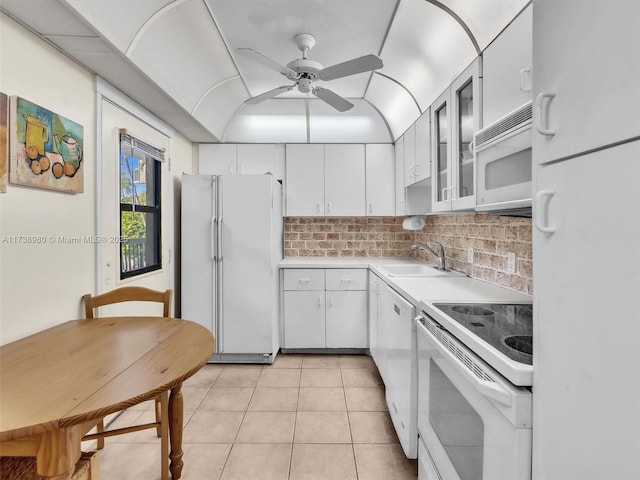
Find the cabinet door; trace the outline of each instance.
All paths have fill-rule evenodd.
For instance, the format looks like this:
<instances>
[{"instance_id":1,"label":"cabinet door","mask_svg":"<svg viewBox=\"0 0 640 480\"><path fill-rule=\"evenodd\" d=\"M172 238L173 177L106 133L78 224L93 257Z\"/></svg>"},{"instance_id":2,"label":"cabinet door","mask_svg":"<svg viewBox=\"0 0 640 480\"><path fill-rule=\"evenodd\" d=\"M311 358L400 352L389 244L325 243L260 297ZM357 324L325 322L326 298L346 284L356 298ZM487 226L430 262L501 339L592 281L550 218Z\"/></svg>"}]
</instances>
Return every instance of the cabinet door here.
<instances>
[{"instance_id":1,"label":"cabinet door","mask_svg":"<svg viewBox=\"0 0 640 480\"><path fill-rule=\"evenodd\" d=\"M199 144L198 149L198 173L208 175L219 175L236 174L237 158L237 144Z\"/></svg>"},{"instance_id":2,"label":"cabinet door","mask_svg":"<svg viewBox=\"0 0 640 480\"><path fill-rule=\"evenodd\" d=\"M418 118L415 124L415 163L414 172L415 176L414 180L417 182L427 179L431 176L431 142L430 119L430 114L429 109Z\"/></svg>"},{"instance_id":3,"label":"cabinet door","mask_svg":"<svg viewBox=\"0 0 640 480\"><path fill-rule=\"evenodd\" d=\"M379 360L378 365L378 369L385 385L389 383L389 360L391 353L391 345L390 341L392 337L392 318L389 312L393 309L391 295L392 289L385 283L379 280L378 285L378 356Z\"/></svg>"},{"instance_id":4,"label":"cabinet door","mask_svg":"<svg viewBox=\"0 0 640 480\"><path fill-rule=\"evenodd\" d=\"M326 296L326 348L368 348L367 324L367 298L366 291L327 291Z\"/></svg>"},{"instance_id":5,"label":"cabinet door","mask_svg":"<svg viewBox=\"0 0 640 480\"><path fill-rule=\"evenodd\" d=\"M393 145L389 144L366 144L366 216L395 216L394 154Z\"/></svg>"},{"instance_id":6,"label":"cabinet door","mask_svg":"<svg viewBox=\"0 0 640 480\"><path fill-rule=\"evenodd\" d=\"M534 366L536 377L533 417L533 478L638 478L637 453L640 449L637 368L640 358L637 340L640 336L637 301L640 290L640 218L637 211L640 170L640 140L537 169L534 222L543 230L551 226L556 230L548 233L534 228ZM616 441L612 443L607 435L591 435L590 432L615 432ZM573 445L570 449L559 448L550 438L562 439L564 445ZM595 411L608 413L594 416Z\"/></svg>"},{"instance_id":7,"label":"cabinet door","mask_svg":"<svg viewBox=\"0 0 640 480\"><path fill-rule=\"evenodd\" d=\"M238 174L246 175L249 174L260 174L271 173L275 179L284 179L285 146L280 144L237 144L237 168Z\"/></svg>"},{"instance_id":8,"label":"cabinet door","mask_svg":"<svg viewBox=\"0 0 640 480\"><path fill-rule=\"evenodd\" d=\"M369 342L369 350L374 361L379 369L378 340L378 298L379 282L382 282L377 275L370 273L369 277L368 300L368 316L369 322L368 326Z\"/></svg>"},{"instance_id":9,"label":"cabinet door","mask_svg":"<svg viewBox=\"0 0 640 480\"><path fill-rule=\"evenodd\" d=\"M284 291L284 348L325 348L325 291Z\"/></svg>"},{"instance_id":10,"label":"cabinet door","mask_svg":"<svg viewBox=\"0 0 640 480\"><path fill-rule=\"evenodd\" d=\"M450 128L449 124L450 108L450 90L448 89L440 95L430 108L431 116L432 160L432 209L434 212L451 211L450 165L450 160L452 153L451 141L449 132Z\"/></svg>"},{"instance_id":11,"label":"cabinet door","mask_svg":"<svg viewBox=\"0 0 640 480\"><path fill-rule=\"evenodd\" d=\"M637 90L640 76L640 58L637 51L640 40L640 3L636 0L619 0L610 2L602 0L536 0L533 11L533 68L534 127L533 146L534 151L544 148L544 154L536 157L539 164L639 136L640 128L640 95Z\"/></svg>"},{"instance_id":12,"label":"cabinet door","mask_svg":"<svg viewBox=\"0 0 640 480\"><path fill-rule=\"evenodd\" d=\"M286 146L286 216L324 216L324 145L316 144L291 144Z\"/></svg>"},{"instance_id":13,"label":"cabinet door","mask_svg":"<svg viewBox=\"0 0 640 480\"><path fill-rule=\"evenodd\" d=\"M432 195L433 201L432 208L434 212L457 210L472 210L475 206L475 158L470 147L474 134L480 127L481 84L480 71L480 60L478 57L431 106L433 175L432 180L433 190Z\"/></svg>"},{"instance_id":14,"label":"cabinet door","mask_svg":"<svg viewBox=\"0 0 640 480\"><path fill-rule=\"evenodd\" d=\"M415 178L416 150L416 137L415 122L407 130L403 135L404 149L404 185L407 186L411 185L416 182Z\"/></svg>"},{"instance_id":15,"label":"cabinet door","mask_svg":"<svg viewBox=\"0 0 640 480\"><path fill-rule=\"evenodd\" d=\"M450 160L451 174L449 178L452 202L451 209L456 210L473 209L475 205L475 188L476 162L471 146L475 133L480 127L481 91L481 79L479 73L480 59L476 59L452 84L450 104L451 108L451 128L450 135L452 147Z\"/></svg>"},{"instance_id":16,"label":"cabinet door","mask_svg":"<svg viewBox=\"0 0 640 480\"><path fill-rule=\"evenodd\" d=\"M327 144L325 148L325 216L365 216L365 149L363 144Z\"/></svg>"},{"instance_id":17,"label":"cabinet door","mask_svg":"<svg viewBox=\"0 0 640 480\"><path fill-rule=\"evenodd\" d=\"M396 215L399 216L405 215L406 209L405 189L404 180L404 144L403 137L400 137L394 144L395 179L395 193L396 199L395 203L396 211Z\"/></svg>"},{"instance_id":18,"label":"cabinet door","mask_svg":"<svg viewBox=\"0 0 640 480\"><path fill-rule=\"evenodd\" d=\"M485 127L520 107L531 99L532 63L532 5L530 5L483 51L482 110L482 125Z\"/></svg>"}]
</instances>

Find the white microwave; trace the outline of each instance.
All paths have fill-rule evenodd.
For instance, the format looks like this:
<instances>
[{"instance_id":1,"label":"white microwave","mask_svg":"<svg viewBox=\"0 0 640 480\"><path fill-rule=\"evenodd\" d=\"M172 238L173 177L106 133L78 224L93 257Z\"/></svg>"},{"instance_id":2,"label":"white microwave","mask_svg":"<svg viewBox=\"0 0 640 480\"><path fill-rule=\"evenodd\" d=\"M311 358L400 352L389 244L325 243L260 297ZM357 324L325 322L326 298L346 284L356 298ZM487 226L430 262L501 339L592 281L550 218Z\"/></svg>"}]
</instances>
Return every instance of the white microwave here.
<instances>
[{"instance_id":1,"label":"white microwave","mask_svg":"<svg viewBox=\"0 0 640 480\"><path fill-rule=\"evenodd\" d=\"M477 166L476 211L510 215L531 216L532 180L532 101L529 102L490 125L478 131L475 136L475 151Z\"/></svg>"}]
</instances>

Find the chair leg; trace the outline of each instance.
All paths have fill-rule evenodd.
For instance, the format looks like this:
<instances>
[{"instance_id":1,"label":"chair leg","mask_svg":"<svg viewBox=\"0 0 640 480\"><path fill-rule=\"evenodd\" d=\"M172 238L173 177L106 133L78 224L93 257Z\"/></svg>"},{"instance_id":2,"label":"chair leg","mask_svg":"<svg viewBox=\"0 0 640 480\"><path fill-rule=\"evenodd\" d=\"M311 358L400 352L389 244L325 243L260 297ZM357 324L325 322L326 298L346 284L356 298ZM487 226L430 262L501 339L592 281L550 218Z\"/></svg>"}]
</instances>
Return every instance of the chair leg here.
<instances>
[{"instance_id":1,"label":"chair leg","mask_svg":"<svg viewBox=\"0 0 640 480\"><path fill-rule=\"evenodd\" d=\"M156 422L161 422L161 405L160 396L159 396L155 398L155 414ZM156 429L157 437L161 438L162 434L161 433L161 426L157 426Z\"/></svg>"},{"instance_id":2,"label":"chair leg","mask_svg":"<svg viewBox=\"0 0 640 480\"><path fill-rule=\"evenodd\" d=\"M169 399L169 392L165 391L159 396L160 418L161 426L160 424L161 461L161 480L169 480L169 417L168 409Z\"/></svg>"},{"instance_id":3,"label":"chair leg","mask_svg":"<svg viewBox=\"0 0 640 480\"><path fill-rule=\"evenodd\" d=\"M99 437L97 440L97 449L100 450L104 448L105 442L104 437ZM104 433L104 419L101 419L97 426L97 433Z\"/></svg>"}]
</instances>

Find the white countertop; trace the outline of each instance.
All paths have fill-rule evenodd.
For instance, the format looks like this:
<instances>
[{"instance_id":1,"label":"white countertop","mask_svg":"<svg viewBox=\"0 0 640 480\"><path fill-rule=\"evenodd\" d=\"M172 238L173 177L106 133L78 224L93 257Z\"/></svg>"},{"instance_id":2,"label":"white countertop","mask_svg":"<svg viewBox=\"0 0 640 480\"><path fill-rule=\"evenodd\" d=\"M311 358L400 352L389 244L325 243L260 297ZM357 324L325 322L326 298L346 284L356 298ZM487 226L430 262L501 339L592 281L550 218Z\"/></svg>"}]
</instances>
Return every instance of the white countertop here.
<instances>
[{"instance_id":1,"label":"white countertop","mask_svg":"<svg viewBox=\"0 0 640 480\"><path fill-rule=\"evenodd\" d=\"M532 296L480 280L471 278L460 272L451 271L444 273L437 271L434 264L412 257L286 257L279 264L279 268L369 268L390 286L418 308L422 308L424 304L436 302L505 302L525 303L532 301ZM434 267L434 276L391 276L387 275L381 265L414 264L428 265Z\"/></svg>"},{"instance_id":2,"label":"white countertop","mask_svg":"<svg viewBox=\"0 0 640 480\"><path fill-rule=\"evenodd\" d=\"M370 266L388 264L410 264L417 263L435 265L412 257L286 257L278 264L279 268L369 268Z\"/></svg>"}]
</instances>

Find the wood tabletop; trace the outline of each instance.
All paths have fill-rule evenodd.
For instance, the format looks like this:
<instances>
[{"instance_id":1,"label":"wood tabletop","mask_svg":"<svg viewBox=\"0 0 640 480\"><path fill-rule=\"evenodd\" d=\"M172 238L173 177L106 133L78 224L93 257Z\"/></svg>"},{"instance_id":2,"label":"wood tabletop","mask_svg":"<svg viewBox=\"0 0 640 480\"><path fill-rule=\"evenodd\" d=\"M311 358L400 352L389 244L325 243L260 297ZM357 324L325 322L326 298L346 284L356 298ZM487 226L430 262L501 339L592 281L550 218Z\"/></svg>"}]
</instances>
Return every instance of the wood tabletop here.
<instances>
[{"instance_id":1,"label":"wood tabletop","mask_svg":"<svg viewBox=\"0 0 640 480\"><path fill-rule=\"evenodd\" d=\"M198 324L185 320L161 317L106 317L70 321L9 344L0 347L0 441L16 439L41 432L70 426L101 417L146 400L179 384L200 369L214 352L214 340L210 332Z\"/></svg>"}]
</instances>

